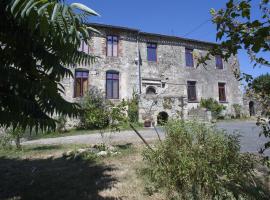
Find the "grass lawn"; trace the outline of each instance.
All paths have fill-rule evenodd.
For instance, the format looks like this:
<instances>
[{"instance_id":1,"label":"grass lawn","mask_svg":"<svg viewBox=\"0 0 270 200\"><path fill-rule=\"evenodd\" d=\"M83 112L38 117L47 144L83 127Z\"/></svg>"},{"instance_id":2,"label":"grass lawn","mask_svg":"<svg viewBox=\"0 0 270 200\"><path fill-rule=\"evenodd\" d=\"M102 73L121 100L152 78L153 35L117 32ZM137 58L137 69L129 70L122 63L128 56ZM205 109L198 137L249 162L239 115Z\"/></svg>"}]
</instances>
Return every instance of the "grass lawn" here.
<instances>
[{"instance_id":1,"label":"grass lawn","mask_svg":"<svg viewBox=\"0 0 270 200\"><path fill-rule=\"evenodd\" d=\"M135 199L141 200L152 199L166 199L159 195L149 197L144 191L144 185L137 175L137 170L142 163L141 153L143 146L134 146L130 144L124 144L122 145L117 145L117 149L121 152L119 155L102 158L98 158L96 162L85 160L67 160L62 157L62 153L70 150L74 150L88 145L60 145L24 146L22 151L8 150L0 150L0 172L1 176L0 181L0 200L13 200L17 199L26 200L37 200L41 199L60 200L91 200Z\"/></svg>"},{"instance_id":2,"label":"grass lawn","mask_svg":"<svg viewBox=\"0 0 270 200\"><path fill-rule=\"evenodd\" d=\"M74 150L88 145L60 145L24 146L22 151L8 151L0 150L0 172L1 176L0 181L0 200L48 200L113 200L123 199L132 200L166 200L165 194L157 193L150 196L145 191L143 180L138 175L138 169L143 165L141 153L144 147L140 144L136 145L128 144L116 145L116 148L121 152L119 155L100 158L95 161L85 160L67 160L62 157L62 153L70 150Z\"/></svg>"}]
</instances>

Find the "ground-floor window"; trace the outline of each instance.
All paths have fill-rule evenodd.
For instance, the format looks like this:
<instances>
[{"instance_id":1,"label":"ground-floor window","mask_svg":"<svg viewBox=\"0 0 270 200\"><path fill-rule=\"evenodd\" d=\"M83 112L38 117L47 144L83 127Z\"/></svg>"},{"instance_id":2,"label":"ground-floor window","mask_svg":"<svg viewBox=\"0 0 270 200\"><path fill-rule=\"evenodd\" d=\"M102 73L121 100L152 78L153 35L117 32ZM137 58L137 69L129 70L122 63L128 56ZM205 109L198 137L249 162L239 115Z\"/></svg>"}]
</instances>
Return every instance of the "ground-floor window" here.
<instances>
[{"instance_id":1,"label":"ground-floor window","mask_svg":"<svg viewBox=\"0 0 270 200\"><path fill-rule=\"evenodd\" d=\"M88 76L89 72L84 70L76 70L75 73L75 84L74 93L74 97L81 97L85 95L87 93L88 89Z\"/></svg>"},{"instance_id":2,"label":"ground-floor window","mask_svg":"<svg viewBox=\"0 0 270 200\"><path fill-rule=\"evenodd\" d=\"M195 101L197 100L196 89L196 81L187 81L187 87L188 101L193 102L191 101Z\"/></svg>"},{"instance_id":3,"label":"ground-floor window","mask_svg":"<svg viewBox=\"0 0 270 200\"><path fill-rule=\"evenodd\" d=\"M115 71L108 71L106 74L106 98L109 99L119 99L119 72Z\"/></svg>"},{"instance_id":4,"label":"ground-floor window","mask_svg":"<svg viewBox=\"0 0 270 200\"><path fill-rule=\"evenodd\" d=\"M226 87L225 89L226 85L225 83L218 83L219 98L219 101L222 102L226 102Z\"/></svg>"}]
</instances>

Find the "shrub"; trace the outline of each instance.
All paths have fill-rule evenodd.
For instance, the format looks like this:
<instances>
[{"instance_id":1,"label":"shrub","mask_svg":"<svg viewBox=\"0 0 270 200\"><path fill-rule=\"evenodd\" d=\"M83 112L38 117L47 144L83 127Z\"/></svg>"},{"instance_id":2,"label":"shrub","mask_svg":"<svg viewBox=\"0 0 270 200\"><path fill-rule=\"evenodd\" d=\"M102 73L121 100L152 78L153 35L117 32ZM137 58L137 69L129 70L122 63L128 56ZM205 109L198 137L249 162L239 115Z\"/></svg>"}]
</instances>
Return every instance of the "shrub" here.
<instances>
[{"instance_id":1,"label":"shrub","mask_svg":"<svg viewBox=\"0 0 270 200\"><path fill-rule=\"evenodd\" d=\"M128 117L130 122L134 123L138 123L139 110L138 103L139 103L137 95L136 96L135 92L133 92L132 99L131 98L128 102Z\"/></svg>"},{"instance_id":2,"label":"shrub","mask_svg":"<svg viewBox=\"0 0 270 200\"><path fill-rule=\"evenodd\" d=\"M98 90L93 88L89 92L89 94L84 97L82 101L82 107L84 111L84 112L81 117L81 125L80 123L81 128L88 129L103 129L108 128L112 131L118 131L120 123L126 121L126 101L122 100L120 103L114 104L110 101L106 99L104 95Z\"/></svg>"},{"instance_id":3,"label":"shrub","mask_svg":"<svg viewBox=\"0 0 270 200\"><path fill-rule=\"evenodd\" d=\"M7 150L12 149L12 143L13 139L12 136L11 136L7 134L1 134L0 137L0 149L2 149Z\"/></svg>"},{"instance_id":4,"label":"shrub","mask_svg":"<svg viewBox=\"0 0 270 200\"><path fill-rule=\"evenodd\" d=\"M215 117L219 117L220 113L227 108L224 105L220 104L215 100L213 98L209 98L207 99L201 99L200 104L200 106L207 109L212 112L213 116Z\"/></svg>"},{"instance_id":5,"label":"shrub","mask_svg":"<svg viewBox=\"0 0 270 200\"><path fill-rule=\"evenodd\" d=\"M81 128L88 129L102 129L107 127L109 123L109 112L106 100L103 94L97 89L93 88L89 92L82 100L81 104L84 111L84 112L81 117L81 125L80 123Z\"/></svg>"},{"instance_id":6,"label":"shrub","mask_svg":"<svg viewBox=\"0 0 270 200\"><path fill-rule=\"evenodd\" d=\"M239 119L240 117L241 119L242 110L242 106L238 104L233 104L232 106L234 110L235 114L235 118Z\"/></svg>"},{"instance_id":7,"label":"shrub","mask_svg":"<svg viewBox=\"0 0 270 200\"><path fill-rule=\"evenodd\" d=\"M253 180L253 168L254 162L252 156L248 154L239 154L240 148L238 137L230 136L215 128L201 123L177 121L169 121L165 128L167 135L163 143L159 143L153 151L149 149L144 150L143 157L145 161L145 166L141 172L146 181L147 188L149 192L154 192L158 190L164 190L167 194L169 199L236 199L267 199L267 194L262 193L258 194L257 189Z\"/></svg>"},{"instance_id":8,"label":"shrub","mask_svg":"<svg viewBox=\"0 0 270 200\"><path fill-rule=\"evenodd\" d=\"M62 133L67 132L66 125L67 121L66 117L61 115L61 117L60 115L57 119L57 123L56 126L57 124L56 128L57 132Z\"/></svg>"}]
</instances>

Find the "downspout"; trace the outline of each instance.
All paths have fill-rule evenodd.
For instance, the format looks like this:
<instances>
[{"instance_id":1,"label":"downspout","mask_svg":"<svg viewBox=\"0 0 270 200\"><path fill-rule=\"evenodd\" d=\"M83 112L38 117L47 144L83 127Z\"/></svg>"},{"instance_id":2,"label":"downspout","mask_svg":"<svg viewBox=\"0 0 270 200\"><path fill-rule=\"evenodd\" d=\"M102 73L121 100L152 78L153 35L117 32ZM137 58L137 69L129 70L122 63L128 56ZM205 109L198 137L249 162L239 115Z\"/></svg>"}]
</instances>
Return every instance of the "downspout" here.
<instances>
[{"instance_id":1,"label":"downspout","mask_svg":"<svg viewBox=\"0 0 270 200\"><path fill-rule=\"evenodd\" d=\"M141 60L140 56L139 43L139 36L140 32L138 29L137 38L137 57L138 61L137 59L138 73L138 77L139 81L138 79L139 89L139 94L140 96L142 92L141 89Z\"/></svg>"}]
</instances>

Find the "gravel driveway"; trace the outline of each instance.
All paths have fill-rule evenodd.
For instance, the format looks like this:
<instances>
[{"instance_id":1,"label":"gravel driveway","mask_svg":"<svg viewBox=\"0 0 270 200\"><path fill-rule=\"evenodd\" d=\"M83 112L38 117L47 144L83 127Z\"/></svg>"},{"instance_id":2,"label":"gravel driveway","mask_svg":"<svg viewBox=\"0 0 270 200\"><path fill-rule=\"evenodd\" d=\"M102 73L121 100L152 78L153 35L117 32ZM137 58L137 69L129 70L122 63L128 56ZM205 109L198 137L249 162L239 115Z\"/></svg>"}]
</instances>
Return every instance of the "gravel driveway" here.
<instances>
[{"instance_id":1,"label":"gravel driveway","mask_svg":"<svg viewBox=\"0 0 270 200\"><path fill-rule=\"evenodd\" d=\"M100 134L88 134L62 137L54 138L41 139L28 141L22 143L23 145L32 144L68 144L72 143L83 144L95 144L110 140L110 142L115 143L121 143L123 142L128 143L132 143L141 142L138 136L132 131L122 131L119 133L106 133L103 139ZM230 121L226 122L218 122L217 127L221 129L225 129L229 134L237 134L241 135L240 139L241 145L241 151L248 152L257 153L259 148L267 141L267 139L259 136L260 129L256 125L254 121ZM156 132L152 128L148 129L139 131L147 141L156 140L157 138ZM164 138L164 135L161 130L161 137ZM270 151L268 151L266 155L270 155Z\"/></svg>"}]
</instances>

